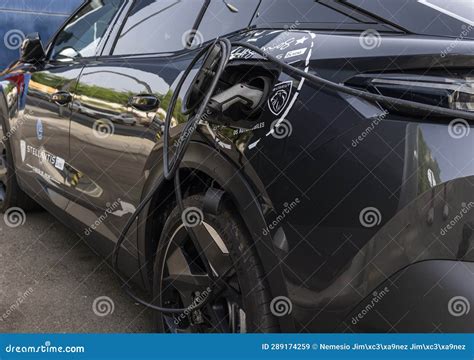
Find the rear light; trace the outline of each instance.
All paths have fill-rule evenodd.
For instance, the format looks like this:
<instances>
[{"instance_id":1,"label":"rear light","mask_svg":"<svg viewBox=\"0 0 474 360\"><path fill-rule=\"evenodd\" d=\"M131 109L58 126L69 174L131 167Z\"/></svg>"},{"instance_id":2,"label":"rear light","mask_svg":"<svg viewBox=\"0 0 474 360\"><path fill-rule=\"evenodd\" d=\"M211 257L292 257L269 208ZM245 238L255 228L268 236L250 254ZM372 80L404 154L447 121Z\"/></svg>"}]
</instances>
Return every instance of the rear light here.
<instances>
[{"instance_id":1,"label":"rear light","mask_svg":"<svg viewBox=\"0 0 474 360\"><path fill-rule=\"evenodd\" d=\"M413 101L430 105L439 106L455 110L460 110L474 112L474 78L470 77L448 77L427 75L405 74L381 74L379 75L359 75L349 80L346 85L379 94L396 98Z\"/></svg>"}]
</instances>

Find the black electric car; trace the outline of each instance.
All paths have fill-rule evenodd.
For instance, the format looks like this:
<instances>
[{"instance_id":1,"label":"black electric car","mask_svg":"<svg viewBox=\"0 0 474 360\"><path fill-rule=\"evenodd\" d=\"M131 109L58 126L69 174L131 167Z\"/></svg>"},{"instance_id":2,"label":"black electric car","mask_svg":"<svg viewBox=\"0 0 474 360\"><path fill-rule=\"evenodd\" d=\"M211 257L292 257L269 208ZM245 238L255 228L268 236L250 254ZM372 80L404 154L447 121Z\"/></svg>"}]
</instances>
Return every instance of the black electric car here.
<instances>
[{"instance_id":1,"label":"black electric car","mask_svg":"<svg viewBox=\"0 0 474 360\"><path fill-rule=\"evenodd\" d=\"M413 0L346 0L87 0L44 48L39 38L31 34L22 45L21 59L2 74L0 104L1 123L0 202L5 221L37 203L80 234L88 244L110 259L118 238L146 195L160 183L151 200L140 213L119 250L118 267L123 279L148 291L152 304L170 309L189 309L176 314L156 312L156 326L162 332L474 332L474 221L474 79L474 7L471 1ZM202 98L192 90L213 79L213 71L185 74L185 69L209 43L220 37L255 46L282 63L340 85L369 93L455 111L463 116L443 116L394 108L386 104L319 86L245 47L235 45L206 113L195 130L186 125ZM193 136L179 167L184 209L177 205L174 181L162 181L165 117L171 118L171 153L178 148L183 136ZM174 93L179 93L178 106L169 108ZM227 106L216 106L224 97Z\"/></svg>"}]
</instances>

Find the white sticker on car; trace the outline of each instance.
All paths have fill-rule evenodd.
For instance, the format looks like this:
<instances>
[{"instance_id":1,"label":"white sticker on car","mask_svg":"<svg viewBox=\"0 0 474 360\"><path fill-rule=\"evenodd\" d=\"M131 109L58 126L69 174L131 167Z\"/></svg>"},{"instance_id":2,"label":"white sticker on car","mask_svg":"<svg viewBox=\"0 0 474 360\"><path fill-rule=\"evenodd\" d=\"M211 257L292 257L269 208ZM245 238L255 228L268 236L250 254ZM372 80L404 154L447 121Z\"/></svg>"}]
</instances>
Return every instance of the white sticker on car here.
<instances>
[{"instance_id":1,"label":"white sticker on car","mask_svg":"<svg viewBox=\"0 0 474 360\"><path fill-rule=\"evenodd\" d=\"M268 105L270 110L273 114L279 116L288 104L292 91L293 81L286 81L275 85L275 86L270 97L268 101Z\"/></svg>"},{"instance_id":2,"label":"white sticker on car","mask_svg":"<svg viewBox=\"0 0 474 360\"><path fill-rule=\"evenodd\" d=\"M230 60L239 59L249 59L253 57L257 54L253 51L249 49L245 48L238 46L240 47L235 48L231 53Z\"/></svg>"},{"instance_id":3,"label":"white sticker on car","mask_svg":"<svg viewBox=\"0 0 474 360\"><path fill-rule=\"evenodd\" d=\"M56 156L55 167L58 169L62 171L63 169L64 171L65 160L63 158L57 157Z\"/></svg>"},{"instance_id":4,"label":"white sticker on car","mask_svg":"<svg viewBox=\"0 0 474 360\"><path fill-rule=\"evenodd\" d=\"M301 48L303 49L294 50L289 52L285 55L285 59L286 59L302 55L306 52L308 48Z\"/></svg>"},{"instance_id":5,"label":"white sticker on car","mask_svg":"<svg viewBox=\"0 0 474 360\"><path fill-rule=\"evenodd\" d=\"M276 50L282 51L287 49L294 43L296 39L293 37L291 38L279 43L270 45L263 48L262 50L266 52L270 52Z\"/></svg>"},{"instance_id":6,"label":"white sticker on car","mask_svg":"<svg viewBox=\"0 0 474 360\"><path fill-rule=\"evenodd\" d=\"M24 140L20 140L20 150L22 162L24 162L26 158L26 142Z\"/></svg>"}]
</instances>

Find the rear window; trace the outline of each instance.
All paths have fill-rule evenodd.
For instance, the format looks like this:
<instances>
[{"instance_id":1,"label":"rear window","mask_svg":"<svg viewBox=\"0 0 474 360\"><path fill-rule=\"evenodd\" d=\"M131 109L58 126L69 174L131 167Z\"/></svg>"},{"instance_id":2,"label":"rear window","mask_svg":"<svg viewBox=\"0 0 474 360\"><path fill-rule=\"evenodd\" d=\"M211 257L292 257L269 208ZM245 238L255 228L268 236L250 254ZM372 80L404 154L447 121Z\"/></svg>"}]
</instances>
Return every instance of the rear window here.
<instances>
[{"instance_id":1,"label":"rear window","mask_svg":"<svg viewBox=\"0 0 474 360\"><path fill-rule=\"evenodd\" d=\"M199 31L199 35L203 37L204 41L210 40L239 30L247 28L250 24L260 2L260 0L220 0L216 1L211 1L203 19L198 29Z\"/></svg>"},{"instance_id":2,"label":"rear window","mask_svg":"<svg viewBox=\"0 0 474 360\"><path fill-rule=\"evenodd\" d=\"M474 27L474 2L471 0L452 0L448 1L444 0L419 0L420 3L432 8L454 18L464 22Z\"/></svg>"},{"instance_id":3,"label":"rear window","mask_svg":"<svg viewBox=\"0 0 474 360\"><path fill-rule=\"evenodd\" d=\"M459 38L460 39L474 39L474 32L468 26L474 26L474 0L468 0L379 0L375 1L363 0L347 0L348 3L367 12L375 14L379 18L385 19L411 33L434 36Z\"/></svg>"},{"instance_id":4,"label":"rear window","mask_svg":"<svg viewBox=\"0 0 474 360\"><path fill-rule=\"evenodd\" d=\"M115 46L113 55L146 54L178 51L185 48L187 40L191 31L204 4L204 0L137 0L132 8L117 40Z\"/></svg>"},{"instance_id":5,"label":"rear window","mask_svg":"<svg viewBox=\"0 0 474 360\"><path fill-rule=\"evenodd\" d=\"M258 14L253 23L260 26L278 24L286 24L290 27L306 23L339 23L356 22L355 20L314 0L262 0L262 4L259 9Z\"/></svg>"}]
</instances>

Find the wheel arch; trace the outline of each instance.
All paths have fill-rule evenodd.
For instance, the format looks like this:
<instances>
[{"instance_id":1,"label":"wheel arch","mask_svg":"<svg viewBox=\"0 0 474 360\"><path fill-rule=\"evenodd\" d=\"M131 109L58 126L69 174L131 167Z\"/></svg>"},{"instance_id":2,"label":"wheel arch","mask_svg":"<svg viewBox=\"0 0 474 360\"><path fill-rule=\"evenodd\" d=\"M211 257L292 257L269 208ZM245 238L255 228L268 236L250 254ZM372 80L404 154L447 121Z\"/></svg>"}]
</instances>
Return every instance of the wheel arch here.
<instances>
[{"instance_id":1,"label":"wheel arch","mask_svg":"<svg viewBox=\"0 0 474 360\"><path fill-rule=\"evenodd\" d=\"M183 192L190 195L200 192L204 192L210 186L218 187L224 190L241 216L254 242L268 280L272 297L288 295L279 259L273 251L272 239L270 234L263 234L266 224L261 205L248 182L237 168L221 154L211 147L202 143L192 142L184 156L181 168L183 183ZM145 285L150 291L151 287L150 276L153 270L153 261L161 231L168 214L172 211L175 205L174 187L172 182L164 181L158 191L139 217L137 225L137 245L139 262ZM163 173L162 160L162 145L156 147L148 159L145 174L149 174L143 191L143 197L147 194ZM280 319L280 326L283 331L291 331L294 327L293 321L286 317ZM158 218L158 223L153 221Z\"/></svg>"},{"instance_id":2,"label":"wheel arch","mask_svg":"<svg viewBox=\"0 0 474 360\"><path fill-rule=\"evenodd\" d=\"M18 73L13 73L0 77L0 117L2 117L5 128L4 133L10 134L12 130L12 126L11 122L13 118L20 116L19 112L22 107L22 99L24 99L26 90L25 77L24 73L18 71ZM14 133L7 137L10 139Z\"/></svg>"},{"instance_id":3,"label":"wheel arch","mask_svg":"<svg viewBox=\"0 0 474 360\"><path fill-rule=\"evenodd\" d=\"M5 91L5 87L3 85L1 81L0 82L0 116L5 120L4 122L7 129L4 129L4 132L8 132L10 129L8 118L9 114L9 110L7 104Z\"/></svg>"}]
</instances>

